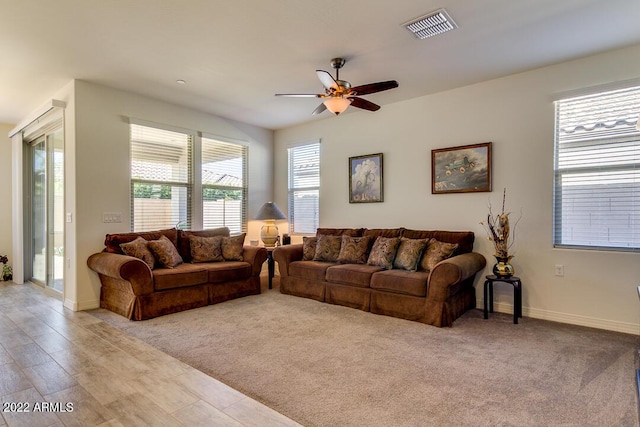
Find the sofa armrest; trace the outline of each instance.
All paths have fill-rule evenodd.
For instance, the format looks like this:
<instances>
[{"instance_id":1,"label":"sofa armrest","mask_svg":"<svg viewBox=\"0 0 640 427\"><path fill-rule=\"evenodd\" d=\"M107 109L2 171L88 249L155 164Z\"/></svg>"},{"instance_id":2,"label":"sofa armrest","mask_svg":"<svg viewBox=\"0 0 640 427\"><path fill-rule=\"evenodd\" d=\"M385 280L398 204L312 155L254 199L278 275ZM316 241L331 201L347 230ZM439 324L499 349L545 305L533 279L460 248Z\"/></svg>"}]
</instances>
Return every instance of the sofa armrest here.
<instances>
[{"instance_id":1,"label":"sofa armrest","mask_svg":"<svg viewBox=\"0 0 640 427\"><path fill-rule=\"evenodd\" d=\"M252 276L259 276L262 269L262 267L268 256L268 252L266 248L263 247L246 245L243 248L243 260L251 264L252 266Z\"/></svg>"},{"instance_id":2,"label":"sofa armrest","mask_svg":"<svg viewBox=\"0 0 640 427\"><path fill-rule=\"evenodd\" d=\"M471 252L452 257L442 261L435 266L430 272L428 280L427 299L445 300L453 293L455 293L455 285L456 285L474 276L486 266L486 260L484 256L475 252Z\"/></svg>"},{"instance_id":3,"label":"sofa armrest","mask_svg":"<svg viewBox=\"0 0 640 427\"><path fill-rule=\"evenodd\" d=\"M152 271L145 262L140 259L126 255L104 252L100 252L90 256L87 261L89 268L101 275L130 282L132 291L136 295L144 295L153 293L153 278Z\"/></svg>"},{"instance_id":4,"label":"sofa armrest","mask_svg":"<svg viewBox=\"0 0 640 427\"><path fill-rule=\"evenodd\" d=\"M274 249L273 256L275 261L278 262L278 267L279 273L281 277L288 276L288 272L290 263L296 261L300 261L303 257L303 244L292 244L290 245L286 245L280 246Z\"/></svg>"}]
</instances>

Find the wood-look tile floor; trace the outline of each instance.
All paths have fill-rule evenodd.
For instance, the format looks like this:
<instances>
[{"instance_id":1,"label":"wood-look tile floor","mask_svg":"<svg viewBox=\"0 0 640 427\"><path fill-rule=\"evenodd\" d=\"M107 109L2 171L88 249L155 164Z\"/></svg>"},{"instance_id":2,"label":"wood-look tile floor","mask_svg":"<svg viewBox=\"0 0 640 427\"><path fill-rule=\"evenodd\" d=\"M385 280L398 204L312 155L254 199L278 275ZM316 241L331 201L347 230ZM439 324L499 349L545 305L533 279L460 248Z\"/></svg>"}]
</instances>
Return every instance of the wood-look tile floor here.
<instances>
[{"instance_id":1,"label":"wood-look tile floor","mask_svg":"<svg viewBox=\"0 0 640 427\"><path fill-rule=\"evenodd\" d=\"M0 282L0 426L183 426L300 426L293 421L218 381L84 312L76 312L63 308L61 301L47 295L35 285ZM30 412L18 412L27 408Z\"/></svg>"}]
</instances>

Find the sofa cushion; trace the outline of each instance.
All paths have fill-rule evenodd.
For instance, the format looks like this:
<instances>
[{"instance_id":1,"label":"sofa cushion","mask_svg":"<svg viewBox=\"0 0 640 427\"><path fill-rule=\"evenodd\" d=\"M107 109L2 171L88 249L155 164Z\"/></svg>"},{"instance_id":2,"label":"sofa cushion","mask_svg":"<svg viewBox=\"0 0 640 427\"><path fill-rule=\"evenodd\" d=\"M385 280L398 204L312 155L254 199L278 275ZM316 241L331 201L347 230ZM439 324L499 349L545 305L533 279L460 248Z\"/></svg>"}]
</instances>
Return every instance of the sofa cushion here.
<instances>
[{"instance_id":1,"label":"sofa cushion","mask_svg":"<svg viewBox=\"0 0 640 427\"><path fill-rule=\"evenodd\" d=\"M393 263L400 241L400 237L394 237L390 238L384 237L377 237L371 250L367 263L369 265L378 266L386 269L390 269L393 267Z\"/></svg>"},{"instance_id":2,"label":"sofa cushion","mask_svg":"<svg viewBox=\"0 0 640 427\"><path fill-rule=\"evenodd\" d=\"M313 261L294 261L289 266L289 276L310 280L315 281L325 281L326 270L331 266L337 265L333 263Z\"/></svg>"},{"instance_id":3,"label":"sofa cushion","mask_svg":"<svg viewBox=\"0 0 640 427\"><path fill-rule=\"evenodd\" d=\"M429 271L433 269L437 263L452 256L458 247L458 244L447 243L439 241L435 239L430 239L430 240L420 262L420 269L423 270Z\"/></svg>"},{"instance_id":4,"label":"sofa cushion","mask_svg":"<svg viewBox=\"0 0 640 427\"><path fill-rule=\"evenodd\" d=\"M418 264L429 241L428 239L413 239L401 238L400 244L397 251L396 256L393 262L393 268L413 271L417 271Z\"/></svg>"},{"instance_id":5,"label":"sofa cushion","mask_svg":"<svg viewBox=\"0 0 640 427\"><path fill-rule=\"evenodd\" d=\"M208 275L208 282L212 283L216 283L247 279L251 276L252 268L250 263L242 261L224 261L226 262L203 264L203 266L207 269Z\"/></svg>"},{"instance_id":6,"label":"sofa cushion","mask_svg":"<svg viewBox=\"0 0 640 427\"><path fill-rule=\"evenodd\" d=\"M192 231L190 230L178 230L177 235L177 247L180 254L185 262L191 262L191 257L190 242L189 238L192 236L205 237L213 237L215 236L230 237L230 231L228 227L220 227L218 228Z\"/></svg>"},{"instance_id":7,"label":"sofa cushion","mask_svg":"<svg viewBox=\"0 0 640 427\"><path fill-rule=\"evenodd\" d=\"M423 271L411 271L395 269L377 272L372 276L370 285L372 289L415 296L421 297L425 297L426 295L429 272Z\"/></svg>"},{"instance_id":8,"label":"sofa cushion","mask_svg":"<svg viewBox=\"0 0 640 427\"><path fill-rule=\"evenodd\" d=\"M192 235L189 238L191 262L195 263L204 262L217 262L224 261L221 244L223 236L203 237Z\"/></svg>"},{"instance_id":9,"label":"sofa cushion","mask_svg":"<svg viewBox=\"0 0 640 427\"><path fill-rule=\"evenodd\" d=\"M334 283L345 284L358 287L369 288L372 275L377 272L382 271L382 267L369 265L355 264L343 264L329 267L326 271L326 281Z\"/></svg>"},{"instance_id":10,"label":"sofa cushion","mask_svg":"<svg viewBox=\"0 0 640 427\"><path fill-rule=\"evenodd\" d=\"M157 240L164 235L176 245L177 245L177 230L174 228L170 229L167 229L155 231L143 232L135 232L111 234L107 234L105 238L105 252L124 254L119 244L131 242L138 237L141 237L148 241Z\"/></svg>"},{"instance_id":11,"label":"sofa cushion","mask_svg":"<svg viewBox=\"0 0 640 427\"><path fill-rule=\"evenodd\" d=\"M160 264L169 269L173 268L183 263L183 261L175 246L166 236L162 235L158 240L149 241L148 246Z\"/></svg>"},{"instance_id":12,"label":"sofa cushion","mask_svg":"<svg viewBox=\"0 0 640 427\"><path fill-rule=\"evenodd\" d=\"M414 239L434 238L441 242L458 244L459 246L455 254L459 254L471 252L473 249L473 245L475 237L474 233L470 231L452 231L430 230L420 230L404 229L402 236L403 237Z\"/></svg>"},{"instance_id":13,"label":"sofa cushion","mask_svg":"<svg viewBox=\"0 0 640 427\"><path fill-rule=\"evenodd\" d=\"M302 260L308 261L314 259L316 250L317 237L308 237L304 236L303 239L303 256Z\"/></svg>"},{"instance_id":14,"label":"sofa cushion","mask_svg":"<svg viewBox=\"0 0 640 427\"><path fill-rule=\"evenodd\" d=\"M144 261L148 265L150 269L154 269L156 261L156 258L148 247L148 241L139 236L131 242L119 244L124 254L138 258Z\"/></svg>"},{"instance_id":15,"label":"sofa cushion","mask_svg":"<svg viewBox=\"0 0 640 427\"><path fill-rule=\"evenodd\" d=\"M353 237L359 237L363 236L364 228L317 228L316 236L325 235L336 236L340 236L345 235Z\"/></svg>"},{"instance_id":16,"label":"sofa cushion","mask_svg":"<svg viewBox=\"0 0 640 427\"><path fill-rule=\"evenodd\" d=\"M198 285L207 283L208 277L207 269L201 264L196 264L184 263L172 268L158 268L153 271L154 284L154 288L156 291Z\"/></svg>"},{"instance_id":17,"label":"sofa cushion","mask_svg":"<svg viewBox=\"0 0 640 427\"><path fill-rule=\"evenodd\" d=\"M373 239L370 237L352 237L344 235L341 238L341 244L339 254L337 260L340 263L366 264L367 262Z\"/></svg>"},{"instance_id":18,"label":"sofa cushion","mask_svg":"<svg viewBox=\"0 0 640 427\"><path fill-rule=\"evenodd\" d=\"M322 235L317 237L316 249L315 250L314 261L336 262L340 253L342 238L341 236Z\"/></svg>"},{"instance_id":19,"label":"sofa cushion","mask_svg":"<svg viewBox=\"0 0 640 427\"><path fill-rule=\"evenodd\" d=\"M401 237L403 232L404 228L401 227L399 228L383 229L385 228L378 229L365 229L363 234L364 236L379 237L379 236L384 237Z\"/></svg>"},{"instance_id":20,"label":"sofa cushion","mask_svg":"<svg viewBox=\"0 0 640 427\"><path fill-rule=\"evenodd\" d=\"M244 243L246 236L246 232L236 236L230 237L223 237L221 243L222 255L225 261L243 261L243 249Z\"/></svg>"}]
</instances>

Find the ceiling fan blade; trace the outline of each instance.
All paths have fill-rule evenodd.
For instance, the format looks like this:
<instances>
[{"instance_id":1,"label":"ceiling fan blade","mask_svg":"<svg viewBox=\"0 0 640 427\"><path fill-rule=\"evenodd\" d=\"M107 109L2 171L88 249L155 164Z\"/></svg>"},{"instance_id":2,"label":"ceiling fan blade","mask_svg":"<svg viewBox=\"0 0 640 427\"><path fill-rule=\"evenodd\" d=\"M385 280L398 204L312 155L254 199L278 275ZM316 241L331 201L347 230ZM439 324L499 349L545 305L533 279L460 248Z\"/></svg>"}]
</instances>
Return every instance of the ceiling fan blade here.
<instances>
[{"instance_id":1,"label":"ceiling fan blade","mask_svg":"<svg viewBox=\"0 0 640 427\"><path fill-rule=\"evenodd\" d=\"M335 80L331 75L331 74L326 71L322 70L316 70L317 75L319 79L323 85L326 89L332 89L337 90L339 86Z\"/></svg>"},{"instance_id":2,"label":"ceiling fan blade","mask_svg":"<svg viewBox=\"0 0 640 427\"><path fill-rule=\"evenodd\" d=\"M321 113L325 111L326 109L326 107L324 103L321 103L312 113L312 115L316 115Z\"/></svg>"},{"instance_id":3,"label":"ceiling fan blade","mask_svg":"<svg viewBox=\"0 0 640 427\"><path fill-rule=\"evenodd\" d=\"M367 84L351 88L351 93L354 93L356 95L365 95L383 91L399 87L398 86L398 82L394 80L387 81Z\"/></svg>"},{"instance_id":4,"label":"ceiling fan blade","mask_svg":"<svg viewBox=\"0 0 640 427\"><path fill-rule=\"evenodd\" d=\"M307 97L318 98L322 96L323 95L317 94L275 94L275 96L290 97Z\"/></svg>"},{"instance_id":5,"label":"ceiling fan blade","mask_svg":"<svg viewBox=\"0 0 640 427\"><path fill-rule=\"evenodd\" d=\"M361 98L355 97L349 97L349 98L352 102L351 101L351 106L371 111L376 111L380 109L380 106L369 101Z\"/></svg>"}]
</instances>

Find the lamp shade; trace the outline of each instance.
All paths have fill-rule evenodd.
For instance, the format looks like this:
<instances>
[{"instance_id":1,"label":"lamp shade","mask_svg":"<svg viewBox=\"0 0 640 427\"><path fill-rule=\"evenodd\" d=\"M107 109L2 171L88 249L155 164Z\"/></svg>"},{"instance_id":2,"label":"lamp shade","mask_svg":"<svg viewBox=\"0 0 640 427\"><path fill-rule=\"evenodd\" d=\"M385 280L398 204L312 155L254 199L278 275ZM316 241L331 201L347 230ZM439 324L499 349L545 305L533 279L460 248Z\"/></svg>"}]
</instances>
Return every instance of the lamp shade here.
<instances>
[{"instance_id":1,"label":"lamp shade","mask_svg":"<svg viewBox=\"0 0 640 427\"><path fill-rule=\"evenodd\" d=\"M325 100L324 103L328 110L334 114L337 115L345 111L351 103L350 99L339 97L330 97Z\"/></svg>"},{"instance_id":2,"label":"lamp shade","mask_svg":"<svg viewBox=\"0 0 640 427\"><path fill-rule=\"evenodd\" d=\"M283 212L279 209L275 203L271 202L268 202L263 205L253 219L260 220L280 220L287 219Z\"/></svg>"}]
</instances>

